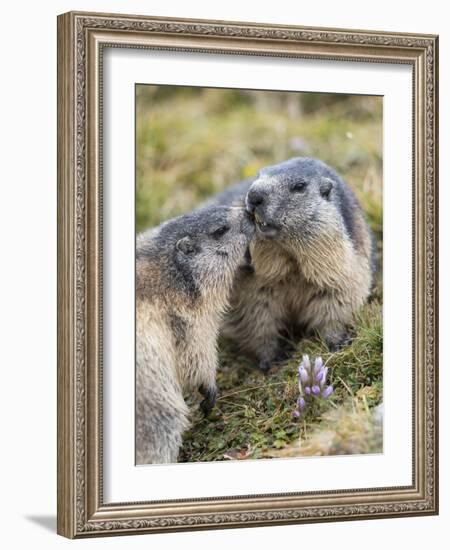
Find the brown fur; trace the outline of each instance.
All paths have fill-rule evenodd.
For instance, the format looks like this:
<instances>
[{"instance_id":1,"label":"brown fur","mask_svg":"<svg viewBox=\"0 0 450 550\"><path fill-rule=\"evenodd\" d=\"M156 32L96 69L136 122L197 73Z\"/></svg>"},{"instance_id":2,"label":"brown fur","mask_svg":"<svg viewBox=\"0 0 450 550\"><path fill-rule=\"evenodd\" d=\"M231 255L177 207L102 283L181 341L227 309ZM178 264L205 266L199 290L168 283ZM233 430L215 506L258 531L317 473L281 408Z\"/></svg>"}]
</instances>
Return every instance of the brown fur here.
<instances>
[{"instance_id":1,"label":"brown fur","mask_svg":"<svg viewBox=\"0 0 450 550\"><path fill-rule=\"evenodd\" d=\"M280 335L311 334L318 331L332 349L342 344L347 338L346 328L352 323L354 314L368 298L372 283L373 255L371 234L357 200L343 181L326 165L312 159L294 159L263 171L259 176L245 187L238 184L239 193L234 194L232 190L217 199L217 203L230 203L245 202L257 221L257 233L251 245L254 273L239 273L234 284L231 312L226 318L224 333L239 343L242 349L258 357L262 369L267 369L280 352ZM297 191L294 186L298 180L304 182L304 189Z\"/></svg>"},{"instance_id":2,"label":"brown fur","mask_svg":"<svg viewBox=\"0 0 450 550\"><path fill-rule=\"evenodd\" d=\"M244 208L216 208L173 220L139 238L137 246L136 285L136 336L137 340L136 381L136 460L138 464L177 462L183 432L189 425L189 411L183 395L200 389L205 398L202 404L205 413L213 406L216 393L215 379L217 364L216 342L221 317L226 307L235 273L242 261L254 228L244 214ZM230 228L223 236L215 237L214 231L226 226Z\"/></svg>"}]
</instances>

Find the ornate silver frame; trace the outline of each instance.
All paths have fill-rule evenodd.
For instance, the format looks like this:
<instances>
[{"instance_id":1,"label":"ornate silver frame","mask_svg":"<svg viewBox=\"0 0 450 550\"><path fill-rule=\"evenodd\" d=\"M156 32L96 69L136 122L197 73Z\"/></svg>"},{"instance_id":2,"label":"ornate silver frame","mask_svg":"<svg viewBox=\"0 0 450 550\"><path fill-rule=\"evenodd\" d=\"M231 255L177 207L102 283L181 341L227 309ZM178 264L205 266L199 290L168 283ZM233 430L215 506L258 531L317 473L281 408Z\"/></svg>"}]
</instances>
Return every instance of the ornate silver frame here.
<instances>
[{"instance_id":1,"label":"ornate silver frame","mask_svg":"<svg viewBox=\"0 0 450 550\"><path fill-rule=\"evenodd\" d=\"M437 263L438 244L437 129L438 97L438 36L284 26L72 12L58 17L58 522L58 533L70 538L91 536L216 528L438 514L438 398L437 375L438 358ZM102 497L102 366L101 362L102 342L102 213L101 114L102 52L104 47L126 47L219 53L411 64L413 68L413 98L414 144L413 158L414 320L414 354L413 482L411 486L295 494L264 495L157 502L104 504Z\"/></svg>"}]
</instances>

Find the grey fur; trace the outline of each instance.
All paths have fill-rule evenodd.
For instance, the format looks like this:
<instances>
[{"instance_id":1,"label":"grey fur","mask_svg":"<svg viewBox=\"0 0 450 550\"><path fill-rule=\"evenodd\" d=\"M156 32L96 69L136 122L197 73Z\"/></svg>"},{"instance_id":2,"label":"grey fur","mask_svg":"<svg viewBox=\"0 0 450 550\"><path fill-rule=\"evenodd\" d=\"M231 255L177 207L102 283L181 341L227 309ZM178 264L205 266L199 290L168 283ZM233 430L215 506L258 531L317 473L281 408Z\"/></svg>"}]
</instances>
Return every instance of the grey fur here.
<instances>
[{"instance_id":1,"label":"grey fur","mask_svg":"<svg viewBox=\"0 0 450 550\"><path fill-rule=\"evenodd\" d=\"M136 269L136 458L137 464L177 462L183 432L189 425L189 413L183 394L197 390L204 396L201 407L206 415L214 404L216 393L215 377L217 362L216 339L222 314L227 305L235 274L241 264L245 263L245 255L255 228L243 208L219 207L215 206L166 222L159 227L140 235L137 240Z\"/></svg>"},{"instance_id":2,"label":"grey fur","mask_svg":"<svg viewBox=\"0 0 450 550\"><path fill-rule=\"evenodd\" d=\"M226 205L244 205L255 218L257 230L251 248L254 272L241 270L235 280L231 310L225 321L224 333L241 344L242 349L258 356L262 370L268 369L280 351L279 342L281 335L301 332L309 334L319 330L332 350L347 341L346 327L352 322L354 314L369 296L375 269L375 256L372 236L360 205L348 185L328 166L319 160L299 157L261 170L257 177L240 183L214 198L211 203Z\"/></svg>"}]
</instances>

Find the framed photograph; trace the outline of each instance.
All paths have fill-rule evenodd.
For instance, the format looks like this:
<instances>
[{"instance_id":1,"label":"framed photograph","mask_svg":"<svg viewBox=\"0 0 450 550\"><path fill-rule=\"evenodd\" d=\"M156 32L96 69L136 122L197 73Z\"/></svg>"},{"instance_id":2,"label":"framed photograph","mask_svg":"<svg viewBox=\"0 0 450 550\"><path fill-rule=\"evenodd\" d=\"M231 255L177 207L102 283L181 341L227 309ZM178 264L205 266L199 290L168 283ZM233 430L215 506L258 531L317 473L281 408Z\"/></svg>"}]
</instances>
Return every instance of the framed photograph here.
<instances>
[{"instance_id":1,"label":"framed photograph","mask_svg":"<svg viewBox=\"0 0 450 550\"><path fill-rule=\"evenodd\" d=\"M72 12L58 16L58 533L71 538L95 536L438 514L437 258L438 220L437 158L438 36Z\"/></svg>"}]
</instances>

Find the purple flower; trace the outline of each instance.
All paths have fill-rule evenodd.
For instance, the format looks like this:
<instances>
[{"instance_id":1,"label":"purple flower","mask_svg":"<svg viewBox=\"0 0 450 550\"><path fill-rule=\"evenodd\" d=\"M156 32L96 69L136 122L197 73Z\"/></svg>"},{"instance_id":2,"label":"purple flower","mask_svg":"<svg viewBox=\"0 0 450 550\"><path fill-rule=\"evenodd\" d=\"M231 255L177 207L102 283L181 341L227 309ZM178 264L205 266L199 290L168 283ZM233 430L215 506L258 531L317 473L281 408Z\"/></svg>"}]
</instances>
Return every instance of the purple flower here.
<instances>
[{"instance_id":1,"label":"purple flower","mask_svg":"<svg viewBox=\"0 0 450 550\"><path fill-rule=\"evenodd\" d=\"M317 357L312 365L308 355L303 355L302 360L298 368L298 379L299 395L296 408L292 413L294 418L299 418L307 407L312 398L317 399L328 399L335 389L327 383L328 367L325 367L321 357Z\"/></svg>"},{"instance_id":2,"label":"purple flower","mask_svg":"<svg viewBox=\"0 0 450 550\"><path fill-rule=\"evenodd\" d=\"M316 374L322 370L323 368L323 361L321 357L319 357L315 359L314 372Z\"/></svg>"},{"instance_id":3,"label":"purple flower","mask_svg":"<svg viewBox=\"0 0 450 550\"><path fill-rule=\"evenodd\" d=\"M301 363L304 368L308 371L310 371L311 366L309 356L307 355L303 355L302 359L302 363Z\"/></svg>"},{"instance_id":4,"label":"purple flower","mask_svg":"<svg viewBox=\"0 0 450 550\"><path fill-rule=\"evenodd\" d=\"M321 379L319 384L321 388L323 388L326 382L326 380L328 372L328 367L324 367L322 371L323 373L323 375Z\"/></svg>"},{"instance_id":5,"label":"purple flower","mask_svg":"<svg viewBox=\"0 0 450 550\"><path fill-rule=\"evenodd\" d=\"M309 378L309 376L307 370L302 366L300 366L299 371L299 377L302 383L305 384L308 382Z\"/></svg>"},{"instance_id":6,"label":"purple flower","mask_svg":"<svg viewBox=\"0 0 450 550\"><path fill-rule=\"evenodd\" d=\"M306 404L305 399L302 397L300 397L297 402L297 405L299 410L303 410Z\"/></svg>"}]
</instances>

